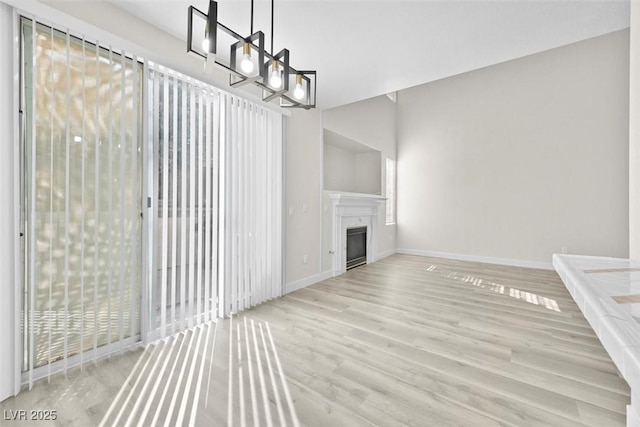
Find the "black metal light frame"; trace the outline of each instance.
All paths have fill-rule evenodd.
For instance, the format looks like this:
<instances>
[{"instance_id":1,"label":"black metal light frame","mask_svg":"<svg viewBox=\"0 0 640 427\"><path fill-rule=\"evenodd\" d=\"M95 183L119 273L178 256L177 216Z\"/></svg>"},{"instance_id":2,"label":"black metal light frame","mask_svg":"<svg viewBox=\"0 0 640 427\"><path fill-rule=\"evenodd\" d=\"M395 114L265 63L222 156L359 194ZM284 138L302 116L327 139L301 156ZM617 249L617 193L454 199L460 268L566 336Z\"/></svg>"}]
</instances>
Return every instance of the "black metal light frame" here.
<instances>
[{"instance_id":1,"label":"black metal light frame","mask_svg":"<svg viewBox=\"0 0 640 427\"><path fill-rule=\"evenodd\" d=\"M305 90L305 98L302 100L295 99L292 94L288 93L285 94L280 97L280 107L285 108L297 108L310 109L316 107L315 101L316 97L316 79L317 73L313 70L296 70L290 67L290 75L296 76L300 74Z\"/></svg>"},{"instance_id":2,"label":"black metal light frame","mask_svg":"<svg viewBox=\"0 0 640 427\"><path fill-rule=\"evenodd\" d=\"M206 14L193 6L189 6L188 11L188 19L187 48L187 52L194 53L206 59L207 59L207 54L216 54L217 42L217 1L210 1L208 13ZM205 32L205 39L209 39L209 52L204 52L204 54L193 48L193 16L198 16L206 21Z\"/></svg>"},{"instance_id":3,"label":"black metal light frame","mask_svg":"<svg viewBox=\"0 0 640 427\"><path fill-rule=\"evenodd\" d=\"M261 86L263 89L263 101L268 102L288 92L289 86L289 75L290 71L289 62L289 51L285 48L267 60L263 65L265 76ZM274 63L278 63L278 66L282 68L282 84L280 89L275 89L269 85L269 73Z\"/></svg>"},{"instance_id":4,"label":"black metal light frame","mask_svg":"<svg viewBox=\"0 0 640 427\"><path fill-rule=\"evenodd\" d=\"M264 68L262 65L265 61L265 50L264 45L265 41L264 32L258 31L250 36L238 41L231 45L230 58L230 70L233 72L230 75L230 86L235 87L239 87L251 83L256 83L260 80L264 81ZM245 44L249 45L250 49L256 49L258 56L258 74L254 76L245 75L238 66L237 62L237 52L239 48L243 48Z\"/></svg>"},{"instance_id":5,"label":"black metal light frame","mask_svg":"<svg viewBox=\"0 0 640 427\"><path fill-rule=\"evenodd\" d=\"M283 49L274 55L265 49L265 37L263 32L259 31L252 34L248 37L244 37L224 25L217 20L218 7L216 1L210 0L208 13L205 13L193 6L189 6L188 10L187 35L187 52L196 54L207 61L211 60L230 72L229 83L231 87L240 87L251 83L261 88L263 93L263 101L268 102L280 97L280 107L285 108L302 108L306 109L315 108L316 104L316 71L298 71L289 66L289 49ZM248 43L252 52L258 52L258 75L245 75L238 65L237 49L242 48L245 43ZM209 40L208 52L193 46L193 21L194 17L202 19L206 22L204 38ZM222 31L236 40L230 47L230 63L226 64L217 57L218 30ZM305 89L305 99L301 100L295 99L290 92L289 77L301 74ZM279 90L272 88L269 84L269 71L276 60L282 69L282 86ZM273 50L273 7L272 9L272 52ZM251 29L253 32L253 5L252 3Z\"/></svg>"}]
</instances>

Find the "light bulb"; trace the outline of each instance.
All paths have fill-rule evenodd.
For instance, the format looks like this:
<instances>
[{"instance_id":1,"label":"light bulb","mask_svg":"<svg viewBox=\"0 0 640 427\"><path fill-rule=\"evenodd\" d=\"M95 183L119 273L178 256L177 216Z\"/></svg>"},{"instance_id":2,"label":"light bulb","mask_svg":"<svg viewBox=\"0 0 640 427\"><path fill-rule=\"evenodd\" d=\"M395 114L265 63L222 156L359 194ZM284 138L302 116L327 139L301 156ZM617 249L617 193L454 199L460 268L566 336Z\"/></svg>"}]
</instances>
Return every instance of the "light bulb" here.
<instances>
[{"instance_id":1,"label":"light bulb","mask_svg":"<svg viewBox=\"0 0 640 427\"><path fill-rule=\"evenodd\" d=\"M278 89L280 88L282 84L282 80L277 62L273 62L273 68L270 76L269 83L273 88Z\"/></svg>"},{"instance_id":2,"label":"light bulb","mask_svg":"<svg viewBox=\"0 0 640 427\"><path fill-rule=\"evenodd\" d=\"M205 38L202 42L202 47L205 53L209 53L209 50L210 42L208 38Z\"/></svg>"},{"instance_id":3,"label":"light bulb","mask_svg":"<svg viewBox=\"0 0 640 427\"><path fill-rule=\"evenodd\" d=\"M305 92L302 86L302 77L299 73L296 77L296 85L294 90L293 93L294 98L301 100L305 97Z\"/></svg>"},{"instance_id":4,"label":"light bulb","mask_svg":"<svg viewBox=\"0 0 640 427\"><path fill-rule=\"evenodd\" d=\"M303 89L301 84L296 84L293 94L296 99L301 100L303 99L305 94L304 89Z\"/></svg>"},{"instance_id":5,"label":"light bulb","mask_svg":"<svg viewBox=\"0 0 640 427\"><path fill-rule=\"evenodd\" d=\"M242 71L246 74L252 73L254 69L254 65L249 54L244 54L241 63L241 67Z\"/></svg>"},{"instance_id":6,"label":"light bulb","mask_svg":"<svg viewBox=\"0 0 640 427\"><path fill-rule=\"evenodd\" d=\"M251 59L250 51L250 47L248 43L243 44L243 58L240 64L242 71L246 74L252 73L254 68L254 65Z\"/></svg>"}]
</instances>

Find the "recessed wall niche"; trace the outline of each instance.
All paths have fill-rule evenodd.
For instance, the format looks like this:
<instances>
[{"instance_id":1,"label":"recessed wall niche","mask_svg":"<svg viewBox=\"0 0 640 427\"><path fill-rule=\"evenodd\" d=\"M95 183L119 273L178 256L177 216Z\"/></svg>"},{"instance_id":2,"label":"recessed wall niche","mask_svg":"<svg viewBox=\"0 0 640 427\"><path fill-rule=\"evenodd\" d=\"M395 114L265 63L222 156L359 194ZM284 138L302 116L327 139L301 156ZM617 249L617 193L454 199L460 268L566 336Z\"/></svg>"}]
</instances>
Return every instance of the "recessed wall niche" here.
<instances>
[{"instance_id":1,"label":"recessed wall niche","mask_svg":"<svg viewBox=\"0 0 640 427\"><path fill-rule=\"evenodd\" d=\"M323 129L324 153L324 190L329 191L381 195L381 152L361 143L329 130Z\"/></svg>"}]
</instances>

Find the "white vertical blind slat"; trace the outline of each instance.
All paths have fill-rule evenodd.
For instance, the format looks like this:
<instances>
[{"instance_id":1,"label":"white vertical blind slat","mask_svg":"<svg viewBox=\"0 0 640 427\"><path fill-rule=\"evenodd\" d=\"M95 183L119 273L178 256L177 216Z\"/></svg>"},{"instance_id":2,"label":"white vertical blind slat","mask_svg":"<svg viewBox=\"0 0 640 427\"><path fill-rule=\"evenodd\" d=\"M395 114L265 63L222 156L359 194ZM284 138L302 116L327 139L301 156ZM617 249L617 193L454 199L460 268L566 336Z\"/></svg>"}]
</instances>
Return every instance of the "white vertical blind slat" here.
<instances>
[{"instance_id":1,"label":"white vertical blind slat","mask_svg":"<svg viewBox=\"0 0 640 427\"><path fill-rule=\"evenodd\" d=\"M282 236L282 221L281 210L282 206L281 199L282 184L281 177L282 169L281 158L282 160L281 152L282 144L274 143L274 176L274 192L276 200L274 204L274 224L276 236ZM282 239L274 239L274 269L275 275L274 288L272 298L280 294L279 289L282 283L281 278L282 273L281 264L281 245ZM274 140L282 139L277 137L281 133L279 124L281 120L273 119L274 127Z\"/></svg>"},{"instance_id":2,"label":"white vertical blind slat","mask_svg":"<svg viewBox=\"0 0 640 427\"><path fill-rule=\"evenodd\" d=\"M121 73L120 94L120 139L118 144L119 166L119 176L118 180L120 204L119 237L119 286L118 294L119 298L118 317L118 338L121 342L124 338L124 304L125 306L124 296L125 274L124 276L125 254L125 227L126 200L125 195L125 152L127 144L125 132L126 130L125 124L126 120L125 104L126 100L126 75L125 52L122 50L120 58Z\"/></svg>"},{"instance_id":3,"label":"white vertical blind slat","mask_svg":"<svg viewBox=\"0 0 640 427\"><path fill-rule=\"evenodd\" d=\"M277 162L274 168L277 176L276 189L277 193L276 214L276 222L278 227L277 236L279 236L277 240L276 259L276 287L275 292L271 297L276 297L282 295L284 282L283 244L284 228L284 212L283 202L284 182L283 178L284 174L284 168L283 123L282 115L276 116L272 114L276 117L272 118L276 125L276 133L275 138L279 141L276 145L277 153Z\"/></svg>"},{"instance_id":4,"label":"white vertical blind slat","mask_svg":"<svg viewBox=\"0 0 640 427\"><path fill-rule=\"evenodd\" d=\"M212 318L218 315L216 308L219 304L219 300L221 293L220 286L223 282L218 280L218 269L220 262L218 248L219 236L220 212L223 212L224 205L219 195L219 175L221 166L219 161L220 145L219 134L220 136L220 94L216 93L213 100L213 119L212 152L212 166L211 170L212 182L212 203L213 215L211 227L212 231L211 257L212 265L211 279L212 295Z\"/></svg>"},{"instance_id":5,"label":"white vertical blind slat","mask_svg":"<svg viewBox=\"0 0 640 427\"><path fill-rule=\"evenodd\" d=\"M245 199L244 232L245 254L245 261L244 266L246 273L246 307L249 308L256 304L255 300L258 296L253 288L252 277L253 268L251 263L252 259L252 243L251 245L252 233L251 223L255 212L252 205L252 195L253 186L251 180L251 171L253 152L253 146L252 115L251 106L248 102L243 102L245 121L244 125L245 129L245 156L244 161Z\"/></svg>"},{"instance_id":6,"label":"white vertical blind slat","mask_svg":"<svg viewBox=\"0 0 640 427\"><path fill-rule=\"evenodd\" d=\"M194 294L194 283L196 279L195 271L196 249L195 232L196 222L195 218L196 214L196 187L195 183L196 179L195 171L196 159L195 155L197 142L196 127L196 94L197 88L192 85L190 96L190 133L189 156L190 160L189 165L189 170L190 174L189 179L189 257L189 276L188 280L189 290L188 296L189 314L187 323L189 327L193 326L193 305L195 301Z\"/></svg>"},{"instance_id":7,"label":"white vertical blind slat","mask_svg":"<svg viewBox=\"0 0 640 427\"><path fill-rule=\"evenodd\" d=\"M245 159L246 155L245 144L245 134L243 101L240 99L236 99L235 107L236 108L238 143L237 163L238 167L237 171L238 179L238 191L237 195L238 207L237 214L238 218L237 225L238 247L238 273L239 301L239 310L242 311L248 308L248 300L246 276L246 256L245 233L245 215L246 211L245 202Z\"/></svg>"},{"instance_id":8,"label":"white vertical blind slat","mask_svg":"<svg viewBox=\"0 0 640 427\"><path fill-rule=\"evenodd\" d=\"M111 238L113 235L113 199L112 195L113 187L113 160L111 154L113 150L113 97L109 101L108 124L108 179L105 191L108 195L107 224L107 229L108 251L107 257L109 265L113 265L113 239ZM111 345L112 307L112 278L113 272L109 268L107 284L107 293L108 311L106 319L107 327L107 345ZM109 94L113 94L113 52L111 47L109 47Z\"/></svg>"},{"instance_id":9,"label":"white vertical blind slat","mask_svg":"<svg viewBox=\"0 0 640 427\"><path fill-rule=\"evenodd\" d=\"M220 120L217 136L218 147L217 154L217 164L219 168L217 176L217 183L216 187L218 191L217 198L219 205L218 214L218 244L217 251L218 269L217 273L218 287L218 317L222 318L227 314L228 302L230 293L228 287L229 284L228 277L229 256L227 251L228 245L227 220L228 216L228 197L226 173L226 169L228 162L228 150L223 142L226 137L226 133L228 121L226 94L220 94L216 105L218 108Z\"/></svg>"},{"instance_id":10,"label":"white vertical blind slat","mask_svg":"<svg viewBox=\"0 0 640 427\"><path fill-rule=\"evenodd\" d=\"M204 210L203 201L203 149L205 142L204 130L205 130L204 122L206 117L205 114L205 99L204 90L200 87L199 94L199 131L198 136L197 159L196 168L197 166L197 253L198 255L196 259L197 265L196 297L194 301L196 304L196 324L201 322L202 291L203 289L203 269L204 265L203 248L203 241L205 226L203 214Z\"/></svg>"},{"instance_id":11,"label":"white vertical blind slat","mask_svg":"<svg viewBox=\"0 0 640 427\"><path fill-rule=\"evenodd\" d=\"M271 241L270 224L270 206L272 197L269 191L270 173L270 155L269 139L266 115L263 113L263 121L261 124L261 133L260 142L264 150L263 165L263 171L264 173L263 180L259 185L262 191L266 196L263 202L263 224L262 224L264 235L263 252L263 260L264 264L263 271L263 286L265 293L270 294L270 252L269 242Z\"/></svg>"},{"instance_id":12,"label":"white vertical blind slat","mask_svg":"<svg viewBox=\"0 0 640 427\"><path fill-rule=\"evenodd\" d=\"M260 145L257 137L259 134L258 130L260 125L260 109L255 107L253 116L252 135L253 154L252 175L252 180L253 192L252 197L255 214L252 219L253 237L253 258L252 263L253 267L254 287L259 292L260 300L264 300L265 291L261 285L260 278L261 272L259 254L259 244L262 233L259 229L260 218L259 215L261 193L258 186L260 181L259 166L262 162L259 149Z\"/></svg>"},{"instance_id":13,"label":"white vertical blind slat","mask_svg":"<svg viewBox=\"0 0 640 427\"><path fill-rule=\"evenodd\" d=\"M237 205L238 183L237 171L238 169L237 165L238 149L237 144L229 144L230 158L229 171L230 185L229 196L231 202L229 220L230 218L230 236L231 244L229 249L231 254L231 312L239 312L238 299L239 292L238 279L238 251L237 244L238 240L237 223L238 210ZM228 104L229 108L230 126L230 131L232 135L237 135L237 112L234 98L230 95Z\"/></svg>"},{"instance_id":14,"label":"white vertical blind slat","mask_svg":"<svg viewBox=\"0 0 640 427\"><path fill-rule=\"evenodd\" d=\"M51 376L51 365L53 360L52 356L53 352L52 343L53 327L54 323L53 318L53 306L52 302L53 298L53 291L52 287L53 279L53 269L49 269L48 286L49 297L48 306L48 347L48 382L50 382ZM54 120L54 104L52 101L50 104L50 159L49 182L53 182L53 177L54 165L53 161L54 137L54 132L52 124ZM50 29L51 45L51 56L50 89L52 96L55 92L54 76L55 60L53 38L53 28ZM50 184L49 193L50 200L49 203L49 225L51 231L54 228L53 219L53 186ZM49 265L53 265L53 232L49 233Z\"/></svg>"},{"instance_id":15,"label":"white vertical blind slat","mask_svg":"<svg viewBox=\"0 0 640 427\"><path fill-rule=\"evenodd\" d=\"M178 163L178 86L179 82L177 78L173 78L172 113L172 136L171 140L172 154L171 160L172 164L171 173L172 182L171 186L172 196L172 208L171 223L172 227L171 250L171 326L172 333L176 332L177 305L176 294L178 270L177 258L178 226L177 196L178 182L178 171L177 167Z\"/></svg>"},{"instance_id":16,"label":"white vertical blind slat","mask_svg":"<svg viewBox=\"0 0 640 427\"><path fill-rule=\"evenodd\" d=\"M27 317L29 334L28 347L29 390L31 390L33 385L33 372L35 361L35 322L34 318L35 314L36 286L37 275L35 265L38 261L36 253L36 197L35 193L36 183L36 168L37 164L36 149L36 137L37 139L35 117L31 118L31 136L32 140L31 149L31 166L29 179L31 180L30 203L31 212L29 218L29 223L30 236L29 240L30 254L29 300L29 312ZM32 22L31 40L32 62L34 70L37 66L36 31L37 23L34 18ZM34 112L36 107L36 93L34 89L32 94L31 105L31 111ZM36 78L35 73L32 73L31 84L32 88L36 88Z\"/></svg>"},{"instance_id":17,"label":"white vertical blind slat","mask_svg":"<svg viewBox=\"0 0 640 427\"><path fill-rule=\"evenodd\" d=\"M151 80L153 73L150 69L148 61L141 58L133 58L142 62L142 70L137 70L136 88L140 88L140 96L134 96L134 103L135 111L139 111L141 128L135 131L136 139L138 146L139 160L142 167L136 176L140 176L140 186L141 196L139 201L140 207L140 229L142 238L139 243L139 279L141 286L136 289L140 304L140 309L136 326L140 327L141 339L145 343L149 341L151 328L149 320L152 312L152 298L151 285L155 276L154 269L155 265L154 261L155 245L152 244L155 233L155 225L157 221L154 192L155 175L154 168L150 165L154 157L154 133L150 126L153 122L148 112L153 111L153 103L152 98L154 84ZM136 271L132 267L132 279Z\"/></svg>"},{"instance_id":18,"label":"white vertical blind slat","mask_svg":"<svg viewBox=\"0 0 640 427\"><path fill-rule=\"evenodd\" d=\"M267 146L266 148L264 133L266 118L264 111L261 111L258 128L261 136L258 141L260 156L260 178L257 186L261 195L259 215L261 236L259 247L260 249L260 285L265 295L268 293L266 280L267 274L266 269L267 267L266 262L267 244L268 240L267 235L267 219L266 215L268 194L262 187L267 181L267 168L266 164L267 154Z\"/></svg>"},{"instance_id":19,"label":"white vertical blind slat","mask_svg":"<svg viewBox=\"0 0 640 427\"><path fill-rule=\"evenodd\" d=\"M100 251L100 242L98 232L100 228L100 176L100 131L96 124L100 122L100 102L95 101L95 121L96 125L94 146L95 156L94 160L95 164L94 185L94 212L95 218L93 238L93 243L95 247L93 264L94 266L94 275L93 279L94 283L93 308L94 315L93 348L93 357L94 361L97 359L98 353L99 319L98 310L98 285L99 281L98 264L98 258ZM96 61L96 77L95 99L99 100L100 74L100 61ZM100 48L97 42L94 49L97 58L100 53ZM52 30L52 38L53 36L53 28Z\"/></svg>"},{"instance_id":20,"label":"white vertical blind slat","mask_svg":"<svg viewBox=\"0 0 640 427\"><path fill-rule=\"evenodd\" d=\"M246 113L243 100L237 100L238 124L238 133L239 137L238 142L239 147L238 160L238 174L239 184L238 201L239 205L238 212L238 229L239 243L238 264L239 286L241 294L239 306L240 311L249 308L248 277L248 273L246 267L247 254L246 235L246 220L247 216L246 197L246 158L247 154L246 145L246 134L247 128L245 124L246 118Z\"/></svg>"},{"instance_id":21,"label":"white vertical blind slat","mask_svg":"<svg viewBox=\"0 0 640 427\"><path fill-rule=\"evenodd\" d=\"M136 297L137 293L131 284L140 282L136 279L136 275L142 276L138 271L139 265L138 261L139 251L137 233L130 233L129 236L131 247L131 258L130 283L129 288L130 292L129 303L130 315L129 327L130 325L129 336L132 337L135 335L136 326L135 315L135 307L140 307L140 299ZM131 158L131 168L130 173L132 178L140 176L138 173L138 150L139 152L138 125L137 120L132 120L131 129L130 129L132 136L131 149L132 153ZM131 59L131 68L133 77L132 90L132 104L134 113L139 111L138 89L139 87L139 73L136 68L138 62L137 58L134 54ZM139 199L136 195L136 192L131 192L131 201L133 212L137 217L138 209L142 207L139 204ZM137 221L137 225L141 225L141 218ZM142 231L140 227L138 230Z\"/></svg>"},{"instance_id":22,"label":"white vertical blind slat","mask_svg":"<svg viewBox=\"0 0 640 427\"><path fill-rule=\"evenodd\" d=\"M265 187L268 181L268 164L266 160L268 159L268 151L266 135L266 131L267 115L263 109L260 114L259 133L259 142L261 153L260 171L261 173L260 181L257 185L262 195L260 217L260 225L262 233L262 237L260 245L261 259L261 286L266 296L269 292L268 287L267 259L268 247L268 221L267 214L269 195Z\"/></svg>"},{"instance_id":23,"label":"white vertical blind slat","mask_svg":"<svg viewBox=\"0 0 640 427\"><path fill-rule=\"evenodd\" d=\"M212 308L210 303L211 293L211 234L213 222L212 216L215 208L211 205L211 157L212 139L212 123L214 119L212 116L212 100L211 95L208 90L205 97L206 101L206 143L204 149L205 163L204 167L205 175L205 210L206 224L205 228L206 232L205 237L205 257L204 266L205 270L204 283L204 322L210 321L210 315Z\"/></svg>"},{"instance_id":24,"label":"white vertical blind slat","mask_svg":"<svg viewBox=\"0 0 640 427\"><path fill-rule=\"evenodd\" d=\"M257 113L258 108L254 105L250 103L249 118L249 171L248 175L249 191L248 197L251 214L248 219L248 225L250 232L249 251L249 267L251 276L251 280L250 284L252 297L251 301L253 305L259 304L263 299L263 290L257 284L256 252L257 240L257 231L256 227L257 217L257 183L255 178L256 174L257 143L256 139Z\"/></svg>"},{"instance_id":25,"label":"white vertical blind slat","mask_svg":"<svg viewBox=\"0 0 640 427\"><path fill-rule=\"evenodd\" d=\"M188 216L187 195L187 179L188 181L187 169L187 114L189 107L187 103L188 84L182 84L181 97L182 112L180 148L181 155L179 167L181 175L180 202L180 277L180 309L182 314L180 317L180 329L185 329L185 319L184 312L186 304L187 268L187 220Z\"/></svg>"},{"instance_id":26,"label":"white vertical blind slat","mask_svg":"<svg viewBox=\"0 0 640 427\"><path fill-rule=\"evenodd\" d=\"M160 182L162 189L162 246L161 251L162 261L161 280L160 284L161 290L160 313L160 325L162 336L166 335L167 307L167 296L168 274L168 248L169 244L168 239L168 205L169 201L168 197L169 183L169 143L168 139L169 129L169 97L168 76L164 75L162 81L162 93L164 105L162 119L162 163L163 167Z\"/></svg>"},{"instance_id":27,"label":"white vertical blind slat","mask_svg":"<svg viewBox=\"0 0 640 427\"><path fill-rule=\"evenodd\" d=\"M268 165L266 185L265 192L270 195L267 200L267 281L268 279L267 289L269 289L269 294L273 295L273 284L274 280L273 275L273 258L274 254L272 245L274 240L273 237L274 230L273 225L273 212L274 198L272 193L273 183L273 142L272 127L270 121L267 121L265 128L266 134L267 155L265 159Z\"/></svg>"},{"instance_id":28,"label":"white vertical blind slat","mask_svg":"<svg viewBox=\"0 0 640 427\"><path fill-rule=\"evenodd\" d=\"M64 235L65 242L64 245L64 266L65 270L64 279L64 356L64 372L67 373L68 366L69 340L69 293L69 231L70 175L70 112L70 93L71 89L70 66L70 35L67 31L66 36L66 115L65 120L66 124L65 147L65 180Z\"/></svg>"},{"instance_id":29,"label":"white vertical blind slat","mask_svg":"<svg viewBox=\"0 0 640 427\"><path fill-rule=\"evenodd\" d=\"M157 286L161 286L161 278L158 255L162 252L157 244L152 244L150 249L152 262L152 285L148 287L149 296L149 319L147 319L147 327L151 330L156 329L158 325L156 317L156 300L161 292L157 291ZM160 73L154 70L153 73L153 106L149 108L153 111L153 145L152 154L156 160L159 154L158 150L160 142L160 124L161 120L158 106L160 101ZM159 198L158 196L160 188L160 175L157 167L153 167L153 188L151 189L152 203L154 208L152 212L153 217L152 220L153 224L152 235L157 236L157 230L159 225L161 225ZM152 238L154 243L156 240Z\"/></svg>"},{"instance_id":30,"label":"white vertical blind slat","mask_svg":"<svg viewBox=\"0 0 640 427\"><path fill-rule=\"evenodd\" d=\"M255 276L256 272L255 263L255 249L256 245L255 238L256 203L255 199L256 195L255 188L256 184L254 179L255 171L256 144L255 137L255 108L249 103L249 118L248 131L249 135L248 142L249 147L248 160L248 172L247 180L249 189L248 194L248 202L249 208L248 212L253 213L247 219L249 232L248 241L249 256L248 263L250 275L250 290L252 296L251 300L252 306L262 299L261 291L256 285Z\"/></svg>"},{"instance_id":31,"label":"white vertical blind slat","mask_svg":"<svg viewBox=\"0 0 640 427\"><path fill-rule=\"evenodd\" d=\"M281 187L280 176L280 150L281 144L274 143L274 177L273 190L276 202L274 202L274 231L276 236L281 235L281 216L278 214L281 206L280 199L281 201L280 192ZM280 275L281 269L277 267L280 265L280 245L281 239L274 239L274 286L272 296L277 295L280 284ZM273 120L274 133L273 138L276 139L279 129L277 121Z\"/></svg>"},{"instance_id":32,"label":"white vertical blind slat","mask_svg":"<svg viewBox=\"0 0 640 427\"><path fill-rule=\"evenodd\" d=\"M83 369L84 355L84 339L85 311L84 306L85 298L84 294L85 286L85 213L83 208L80 213L81 217L81 226L80 235L82 240L80 260L81 276L80 302L81 306L79 324L80 322L80 368ZM82 124L81 139L82 143L81 168L81 205L85 206L85 183L86 131L85 117L86 105L86 44L83 36L82 43Z\"/></svg>"}]
</instances>

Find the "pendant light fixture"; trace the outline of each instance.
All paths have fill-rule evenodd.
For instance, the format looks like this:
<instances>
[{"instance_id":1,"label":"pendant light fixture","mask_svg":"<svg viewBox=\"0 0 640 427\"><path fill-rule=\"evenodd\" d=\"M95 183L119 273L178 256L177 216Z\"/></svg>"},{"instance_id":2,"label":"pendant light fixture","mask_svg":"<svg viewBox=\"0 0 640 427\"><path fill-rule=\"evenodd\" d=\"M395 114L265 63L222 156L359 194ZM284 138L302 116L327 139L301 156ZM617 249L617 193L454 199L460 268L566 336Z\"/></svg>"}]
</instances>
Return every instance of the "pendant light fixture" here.
<instances>
[{"instance_id":1,"label":"pendant light fixture","mask_svg":"<svg viewBox=\"0 0 640 427\"><path fill-rule=\"evenodd\" d=\"M316 71L297 70L289 65L289 50L285 48L274 54L274 0L271 0L271 52L265 50L265 37L262 31L254 32L253 24L254 12L254 1L251 0L250 33L249 37L244 37L224 25L218 21L218 9L216 1L210 1L208 13L204 13L193 6L188 7L187 40L187 51L204 58L206 69L212 64L222 67L230 72L230 86L238 87L250 84L261 88L263 100L267 102L278 99L281 107L310 109L316 107ZM228 50L224 49L224 45L229 46Z\"/></svg>"}]
</instances>

